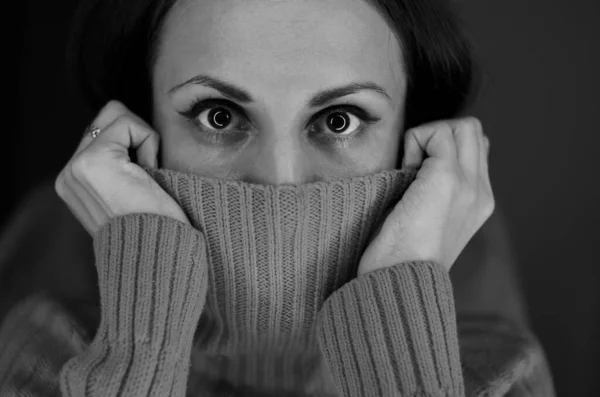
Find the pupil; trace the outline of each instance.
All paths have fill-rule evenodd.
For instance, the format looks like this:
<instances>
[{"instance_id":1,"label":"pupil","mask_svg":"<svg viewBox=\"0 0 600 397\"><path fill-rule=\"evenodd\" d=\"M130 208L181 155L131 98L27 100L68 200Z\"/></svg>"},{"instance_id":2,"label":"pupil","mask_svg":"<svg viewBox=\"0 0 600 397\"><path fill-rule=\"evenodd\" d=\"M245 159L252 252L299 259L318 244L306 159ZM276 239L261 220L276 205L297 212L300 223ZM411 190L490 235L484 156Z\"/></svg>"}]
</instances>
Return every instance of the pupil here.
<instances>
[{"instance_id":1,"label":"pupil","mask_svg":"<svg viewBox=\"0 0 600 397\"><path fill-rule=\"evenodd\" d=\"M340 132L347 126L347 122L345 117L340 113L336 113L328 119L328 123L329 128L335 132Z\"/></svg>"},{"instance_id":2,"label":"pupil","mask_svg":"<svg viewBox=\"0 0 600 397\"><path fill-rule=\"evenodd\" d=\"M230 119L230 115L222 110L223 109L216 109L211 111L210 113L212 117L209 118L217 128L224 128L228 123Z\"/></svg>"}]
</instances>

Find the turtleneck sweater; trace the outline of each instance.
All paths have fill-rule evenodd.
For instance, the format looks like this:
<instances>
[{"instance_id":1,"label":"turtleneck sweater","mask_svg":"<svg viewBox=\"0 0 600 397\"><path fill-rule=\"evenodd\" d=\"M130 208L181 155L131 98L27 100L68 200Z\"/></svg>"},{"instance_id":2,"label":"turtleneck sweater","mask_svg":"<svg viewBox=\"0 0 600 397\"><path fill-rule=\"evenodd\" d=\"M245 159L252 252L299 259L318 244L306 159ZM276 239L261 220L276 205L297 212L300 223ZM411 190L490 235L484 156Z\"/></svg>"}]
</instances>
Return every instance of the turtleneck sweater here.
<instances>
[{"instance_id":1,"label":"turtleneck sweater","mask_svg":"<svg viewBox=\"0 0 600 397\"><path fill-rule=\"evenodd\" d=\"M0 327L0 395L123 396L410 396L518 395L553 396L553 390L544 354L534 335L519 325L484 315L457 324L449 272L434 262L421 261L405 262L356 277L356 267L373 231L389 207L399 200L415 175L410 170L388 171L363 177L297 186L267 186L208 178L166 170L147 170L160 186L176 200L190 220L190 225L156 214L130 214L112 219L93 237L100 294L100 326L91 334L62 303L44 294L33 296L15 307Z\"/></svg>"}]
</instances>

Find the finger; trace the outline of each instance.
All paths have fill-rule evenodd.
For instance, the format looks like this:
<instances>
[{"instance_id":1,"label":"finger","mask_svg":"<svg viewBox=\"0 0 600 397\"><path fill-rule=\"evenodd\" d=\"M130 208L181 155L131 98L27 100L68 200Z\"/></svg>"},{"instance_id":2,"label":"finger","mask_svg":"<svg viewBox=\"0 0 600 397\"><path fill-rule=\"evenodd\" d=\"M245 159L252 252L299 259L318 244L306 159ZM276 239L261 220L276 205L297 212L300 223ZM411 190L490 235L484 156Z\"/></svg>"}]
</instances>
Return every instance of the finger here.
<instances>
[{"instance_id":1,"label":"finger","mask_svg":"<svg viewBox=\"0 0 600 397\"><path fill-rule=\"evenodd\" d=\"M414 168L418 168L422 164L424 153L415 136L415 130L410 130L406 132L404 143L404 155L402 165L403 168L407 167Z\"/></svg>"},{"instance_id":2,"label":"finger","mask_svg":"<svg viewBox=\"0 0 600 397\"><path fill-rule=\"evenodd\" d=\"M79 193L75 193L71 186L72 186L71 178L65 178L64 172L60 174L55 183L55 190L60 198L67 204L67 207L79 222L86 230L92 236L98 225L89 213L83 202L79 197Z\"/></svg>"},{"instance_id":3,"label":"finger","mask_svg":"<svg viewBox=\"0 0 600 397\"><path fill-rule=\"evenodd\" d=\"M129 113L129 111L122 103L113 100L108 102L98 113L90 125L86 129L80 143L74 154L75 156L91 144L90 143L96 139L89 134L90 127L100 128L101 133L120 116Z\"/></svg>"},{"instance_id":4,"label":"finger","mask_svg":"<svg viewBox=\"0 0 600 397\"><path fill-rule=\"evenodd\" d=\"M160 137L158 133L151 131L148 139L147 139L137 148L136 153L137 161L140 166L148 168L157 168Z\"/></svg>"},{"instance_id":5,"label":"finger","mask_svg":"<svg viewBox=\"0 0 600 397\"><path fill-rule=\"evenodd\" d=\"M483 143L480 137L482 130L480 122L476 118L470 117L463 119L457 120L451 124L456 144L458 161L463 173L472 180L479 177L481 160L480 156L481 152L484 148Z\"/></svg>"},{"instance_id":6,"label":"finger","mask_svg":"<svg viewBox=\"0 0 600 397\"><path fill-rule=\"evenodd\" d=\"M486 182L489 188L491 188L491 185L489 173L489 162L490 144L490 140L486 135L482 133L481 138L483 143L483 147L481 151L481 173L483 178Z\"/></svg>"},{"instance_id":7,"label":"finger","mask_svg":"<svg viewBox=\"0 0 600 397\"><path fill-rule=\"evenodd\" d=\"M490 152L490 141L486 134L482 134L483 136L485 148L486 154L486 156L489 156Z\"/></svg>"},{"instance_id":8,"label":"finger","mask_svg":"<svg viewBox=\"0 0 600 397\"><path fill-rule=\"evenodd\" d=\"M480 134L477 134L478 144L479 148L478 153L478 163L480 171L481 172L483 172L484 168L487 158L487 153L484 135L482 131Z\"/></svg>"},{"instance_id":9,"label":"finger","mask_svg":"<svg viewBox=\"0 0 600 397\"><path fill-rule=\"evenodd\" d=\"M74 154L75 155L79 153L83 150L91 143L94 138L89 134L90 130L94 127L93 123L86 127L86 128L78 146L75 151Z\"/></svg>"},{"instance_id":10,"label":"finger","mask_svg":"<svg viewBox=\"0 0 600 397\"><path fill-rule=\"evenodd\" d=\"M160 135L147 123L141 118L127 109L124 105L119 103L119 105L123 108L125 112L124 114L138 127L144 132L150 135L147 139L144 139L141 143L130 148L135 150L138 164L143 167L156 168L158 165L158 156L160 140Z\"/></svg>"},{"instance_id":11,"label":"finger","mask_svg":"<svg viewBox=\"0 0 600 397\"><path fill-rule=\"evenodd\" d=\"M456 145L451 126L448 122L437 122L412 129L407 132L407 136L405 142L405 153L403 161L403 165L411 167L417 166L421 164L424 156L437 158L445 162L453 162L457 161Z\"/></svg>"},{"instance_id":12,"label":"finger","mask_svg":"<svg viewBox=\"0 0 600 397\"><path fill-rule=\"evenodd\" d=\"M157 162L158 147L159 139L158 134L155 132L144 123L143 124L133 117L129 115L121 115L111 124L90 144L89 149L97 151L108 149L113 152L119 157L129 159L129 150L135 150L141 165L149 167L155 167Z\"/></svg>"},{"instance_id":13,"label":"finger","mask_svg":"<svg viewBox=\"0 0 600 397\"><path fill-rule=\"evenodd\" d=\"M88 170L74 165L71 169L70 186L73 191L82 201L85 207L96 225L103 224L107 216L112 216L112 211L109 205L96 188L96 184L92 182L89 178ZM97 175L94 179L95 181L98 177Z\"/></svg>"}]
</instances>

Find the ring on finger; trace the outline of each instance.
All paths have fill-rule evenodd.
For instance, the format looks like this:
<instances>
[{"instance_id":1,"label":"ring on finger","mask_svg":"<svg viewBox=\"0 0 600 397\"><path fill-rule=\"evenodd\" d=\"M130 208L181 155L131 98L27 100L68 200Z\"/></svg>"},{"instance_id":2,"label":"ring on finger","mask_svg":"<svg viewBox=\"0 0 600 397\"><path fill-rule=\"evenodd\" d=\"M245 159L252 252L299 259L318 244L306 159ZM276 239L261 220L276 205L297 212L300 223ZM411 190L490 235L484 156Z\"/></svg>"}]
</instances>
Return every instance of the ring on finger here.
<instances>
[{"instance_id":1,"label":"ring on finger","mask_svg":"<svg viewBox=\"0 0 600 397\"><path fill-rule=\"evenodd\" d=\"M92 124L87 128L85 133L93 138L95 138L101 133L101 129L97 127Z\"/></svg>"}]
</instances>

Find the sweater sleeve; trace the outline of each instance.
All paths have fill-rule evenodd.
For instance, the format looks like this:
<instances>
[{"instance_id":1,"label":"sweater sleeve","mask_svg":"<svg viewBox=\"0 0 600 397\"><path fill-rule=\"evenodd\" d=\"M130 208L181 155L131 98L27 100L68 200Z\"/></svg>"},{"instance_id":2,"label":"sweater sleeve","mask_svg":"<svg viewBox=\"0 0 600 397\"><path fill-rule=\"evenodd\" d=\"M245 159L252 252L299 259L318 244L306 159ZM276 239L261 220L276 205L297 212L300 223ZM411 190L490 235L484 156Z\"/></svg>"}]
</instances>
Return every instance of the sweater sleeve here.
<instances>
[{"instance_id":1,"label":"sweater sleeve","mask_svg":"<svg viewBox=\"0 0 600 397\"><path fill-rule=\"evenodd\" d=\"M17 395L78 397L87 396L185 396L194 333L204 305L207 287L206 250L203 234L192 227L170 218L151 214L129 214L112 220L99 231L94 240L100 295L100 324L92 340L75 320L60 304L42 296L34 296L15 307L5 319L0 330L0 397Z\"/></svg>"},{"instance_id":2,"label":"sweater sleeve","mask_svg":"<svg viewBox=\"0 0 600 397\"><path fill-rule=\"evenodd\" d=\"M550 375L541 347L532 334L512 323L500 319L476 315L459 317L457 323L451 282L448 272L434 262L408 262L373 271L351 281L331 295L320 310L317 322L318 342L338 392L342 397L391 396L525 396L554 397Z\"/></svg>"}]
</instances>

